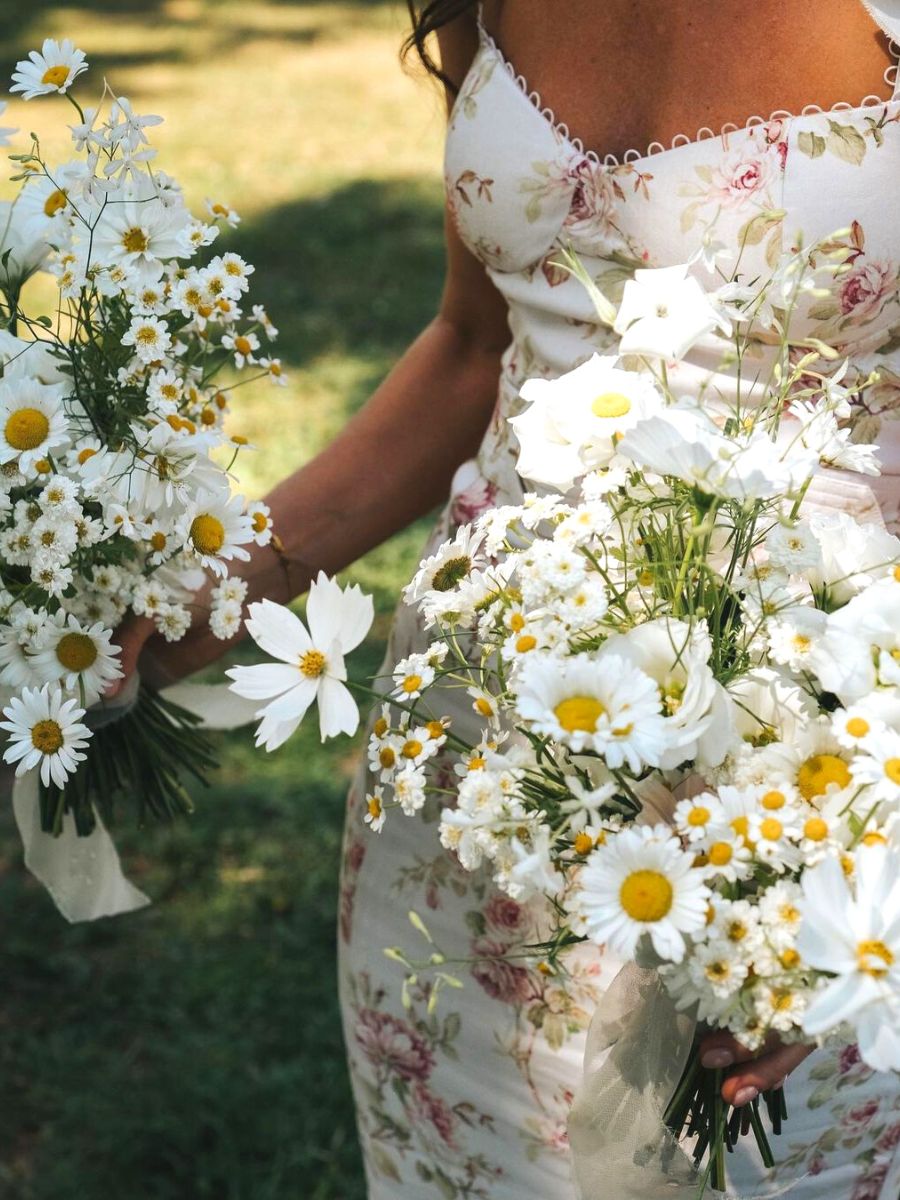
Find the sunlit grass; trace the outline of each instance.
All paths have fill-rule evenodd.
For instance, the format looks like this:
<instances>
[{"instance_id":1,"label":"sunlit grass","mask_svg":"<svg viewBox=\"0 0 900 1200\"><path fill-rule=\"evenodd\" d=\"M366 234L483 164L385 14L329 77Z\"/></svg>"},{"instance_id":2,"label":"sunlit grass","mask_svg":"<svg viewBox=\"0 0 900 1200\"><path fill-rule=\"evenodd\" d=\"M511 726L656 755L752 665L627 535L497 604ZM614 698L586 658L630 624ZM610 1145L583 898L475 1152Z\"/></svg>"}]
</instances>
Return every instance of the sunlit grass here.
<instances>
[{"instance_id":1,"label":"sunlit grass","mask_svg":"<svg viewBox=\"0 0 900 1200\"><path fill-rule=\"evenodd\" d=\"M272 757L257 755L247 733L220 740L221 770L190 821L172 829L118 830L130 873L160 902L134 918L69 929L19 864L20 851L8 814L0 832L0 905L7 917L0 963L0 1195L11 1200L200 1200L359 1200L363 1193L334 997L334 908L343 794L359 750L348 744L320 746L314 724ZM77 92L89 104L104 75L138 110L162 113L159 165L181 179L193 207L212 195L236 206L245 220L226 242L256 264L254 298L266 303L282 332L276 348L290 371L289 388L254 385L235 395L232 426L258 447L238 463L244 488L253 495L318 451L360 405L433 311L441 279L440 104L428 86L404 76L397 64L403 5L114 0L76 6L0 0L3 71L44 36L73 36L94 65ZM376 597L379 621L354 666L359 676L376 670L397 588L416 558L423 531L413 529L369 556L351 572ZM37 133L50 162L69 152L61 125L75 117L65 100L13 102L1 122ZM32 301L49 312L53 292L39 282Z\"/></svg>"}]
</instances>

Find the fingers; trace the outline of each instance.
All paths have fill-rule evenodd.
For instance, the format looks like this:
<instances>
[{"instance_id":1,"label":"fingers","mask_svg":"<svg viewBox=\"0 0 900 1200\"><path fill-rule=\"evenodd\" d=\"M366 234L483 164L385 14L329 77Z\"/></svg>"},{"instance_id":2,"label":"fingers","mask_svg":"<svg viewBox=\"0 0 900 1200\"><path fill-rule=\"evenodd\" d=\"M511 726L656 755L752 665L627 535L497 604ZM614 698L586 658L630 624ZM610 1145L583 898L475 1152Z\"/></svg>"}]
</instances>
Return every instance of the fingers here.
<instances>
[{"instance_id":1,"label":"fingers","mask_svg":"<svg viewBox=\"0 0 900 1200\"><path fill-rule=\"evenodd\" d=\"M789 1074L815 1049L807 1045L784 1045L734 1068L725 1080L722 1087L722 1095L726 1102L739 1107L752 1101L761 1093L781 1085Z\"/></svg>"},{"instance_id":2,"label":"fingers","mask_svg":"<svg viewBox=\"0 0 900 1200\"><path fill-rule=\"evenodd\" d=\"M108 686L105 694L109 699L119 694L136 669L138 660L145 644L155 631L154 622L148 618L131 615L126 619L115 633L113 641L120 649L120 666L124 673L122 678L112 681Z\"/></svg>"},{"instance_id":3,"label":"fingers","mask_svg":"<svg viewBox=\"0 0 900 1200\"><path fill-rule=\"evenodd\" d=\"M734 1035L724 1030L708 1033L700 1042L700 1052L701 1062L704 1067L710 1069L723 1069L731 1066L736 1063L741 1063L753 1058L756 1052L751 1051L737 1041Z\"/></svg>"}]
</instances>

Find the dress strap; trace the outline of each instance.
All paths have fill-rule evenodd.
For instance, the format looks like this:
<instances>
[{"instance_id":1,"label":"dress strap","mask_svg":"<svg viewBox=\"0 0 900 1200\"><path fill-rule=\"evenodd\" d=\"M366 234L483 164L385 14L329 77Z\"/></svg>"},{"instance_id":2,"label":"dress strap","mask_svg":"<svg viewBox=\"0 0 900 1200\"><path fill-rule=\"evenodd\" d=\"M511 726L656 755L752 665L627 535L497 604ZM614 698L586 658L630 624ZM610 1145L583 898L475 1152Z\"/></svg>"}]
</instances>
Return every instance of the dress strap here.
<instances>
[{"instance_id":1,"label":"dress strap","mask_svg":"<svg viewBox=\"0 0 900 1200\"><path fill-rule=\"evenodd\" d=\"M478 0L476 7L476 17L479 39L483 43L489 39L488 33L484 24L483 13L483 0Z\"/></svg>"}]
</instances>

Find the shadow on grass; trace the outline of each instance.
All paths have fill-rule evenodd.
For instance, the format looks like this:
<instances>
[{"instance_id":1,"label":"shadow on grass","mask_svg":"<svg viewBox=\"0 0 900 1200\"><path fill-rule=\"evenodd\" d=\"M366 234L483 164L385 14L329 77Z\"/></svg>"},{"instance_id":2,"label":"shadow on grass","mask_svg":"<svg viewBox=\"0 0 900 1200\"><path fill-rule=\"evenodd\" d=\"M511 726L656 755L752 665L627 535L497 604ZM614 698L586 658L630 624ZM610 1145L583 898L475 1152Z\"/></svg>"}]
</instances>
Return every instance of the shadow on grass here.
<instances>
[{"instance_id":1,"label":"shadow on grass","mask_svg":"<svg viewBox=\"0 0 900 1200\"><path fill-rule=\"evenodd\" d=\"M444 265L441 188L436 182L413 178L387 181L356 181L319 198L299 201L267 211L262 217L246 221L228 240L228 245L256 265L253 293L256 301L267 304L281 327L279 350L287 363L298 367L325 353L346 352L371 358L378 364L401 353L435 312L442 284Z\"/></svg>"}]
</instances>

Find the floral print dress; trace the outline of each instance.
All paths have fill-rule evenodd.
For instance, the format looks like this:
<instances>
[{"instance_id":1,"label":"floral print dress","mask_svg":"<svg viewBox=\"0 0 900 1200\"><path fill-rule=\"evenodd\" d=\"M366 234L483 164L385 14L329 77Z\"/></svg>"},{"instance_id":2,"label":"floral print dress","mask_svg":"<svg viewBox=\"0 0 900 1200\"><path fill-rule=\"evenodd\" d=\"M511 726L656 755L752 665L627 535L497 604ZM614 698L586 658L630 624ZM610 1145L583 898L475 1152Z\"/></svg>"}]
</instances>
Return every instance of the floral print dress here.
<instances>
[{"instance_id":1,"label":"floral print dress","mask_svg":"<svg viewBox=\"0 0 900 1200\"><path fill-rule=\"evenodd\" d=\"M480 22L480 45L451 112L445 154L446 191L459 232L507 300L511 338L503 358L496 410L477 458L461 467L432 545L494 503L517 503L523 489L515 471L516 447L506 418L516 412L518 389L529 376L555 377L613 346L583 287L557 265L561 247L570 246L612 300L637 267L682 264L715 242L718 271L751 279L770 274L783 250L835 235L849 266L829 294L805 301L794 328L834 345L862 377L877 368L881 381L853 414L860 441L880 441L885 472L873 480L826 471L816 486L816 500L898 528L900 521L900 92L895 64L882 94L855 105L771 117L615 160L589 151L541 105ZM373 778L362 768L349 797L340 912L340 980L346 1037L371 1200L575 1200L565 1135L568 1109L581 1078L585 1031L619 965L595 948L578 948L564 977L544 974L521 949L540 941L545 918L541 903L520 904L497 892L488 875L466 873L437 842L437 803L414 820L397 816L377 836L363 823ZM746 1196L779 1189L802 1200L896 1200L900 1192L900 1081L870 1072L852 1048L820 1050L787 1081L788 1123L774 1147L779 1163L769 1184L749 1144L731 1157L730 1186ZM445 989L436 1008L429 1004L431 975L404 988L404 969L383 954L388 946L425 959L432 949L407 917L417 912L464 987ZM703 390L710 402L736 386L712 338L673 369L677 385ZM388 661L426 645L412 610L399 607ZM900 0L862 0L876 21L900 39ZM446 702L455 726L478 740L478 719L453 693ZM709 285L713 279L701 255L692 269ZM755 350L764 368L767 347Z\"/></svg>"}]
</instances>

